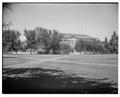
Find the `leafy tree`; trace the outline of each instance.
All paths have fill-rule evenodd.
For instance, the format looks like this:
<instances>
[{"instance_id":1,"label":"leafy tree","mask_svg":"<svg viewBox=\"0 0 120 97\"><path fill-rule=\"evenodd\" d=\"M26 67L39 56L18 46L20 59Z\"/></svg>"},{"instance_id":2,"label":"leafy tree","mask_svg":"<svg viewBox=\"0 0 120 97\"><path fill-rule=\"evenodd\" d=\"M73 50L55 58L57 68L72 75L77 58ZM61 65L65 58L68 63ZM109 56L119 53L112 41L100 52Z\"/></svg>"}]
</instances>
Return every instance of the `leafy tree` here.
<instances>
[{"instance_id":1,"label":"leafy tree","mask_svg":"<svg viewBox=\"0 0 120 97\"><path fill-rule=\"evenodd\" d=\"M51 36L52 36L51 30L46 29L41 27L36 27L34 30L36 34L37 32L37 42L40 48L41 46L44 50L45 48L45 53L48 53L46 54L50 53L51 48L52 44L52 40Z\"/></svg>"},{"instance_id":2,"label":"leafy tree","mask_svg":"<svg viewBox=\"0 0 120 97\"><path fill-rule=\"evenodd\" d=\"M52 51L55 55L55 53L59 53L60 46L59 45L59 44L61 40L61 36L62 36L58 31L54 30L49 30L41 27L37 27L33 30L26 30L25 28L24 33L25 31L24 35L26 36L27 40L26 39L27 45L27 47L33 49L39 49L37 48L42 47L45 51L46 54L50 53Z\"/></svg>"},{"instance_id":3,"label":"leafy tree","mask_svg":"<svg viewBox=\"0 0 120 97\"><path fill-rule=\"evenodd\" d=\"M110 49L111 53L116 53L117 55L118 51L118 36L116 32L114 31L112 36L109 42L110 46Z\"/></svg>"},{"instance_id":4,"label":"leafy tree","mask_svg":"<svg viewBox=\"0 0 120 97\"><path fill-rule=\"evenodd\" d=\"M77 41L77 42L75 46L76 51L80 52L85 51L86 47L85 49L85 41L81 40Z\"/></svg>"},{"instance_id":5,"label":"leafy tree","mask_svg":"<svg viewBox=\"0 0 120 97\"><path fill-rule=\"evenodd\" d=\"M93 50L94 54L97 53L102 53L103 51L103 46L101 42L99 41L94 41L93 44Z\"/></svg>"},{"instance_id":6,"label":"leafy tree","mask_svg":"<svg viewBox=\"0 0 120 97\"><path fill-rule=\"evenodd\" d=\"M118 34L117 36L116 32L114 32L109 42L108 43L107 37L105 37L105 41L101 42L101 41L94 40L92 41L88 41L80 40L77 42L75 47L76 51L80 52L84 52L88 51L89 52L93 52L94 54L99 53L108 53L106 54L111 53L116 53L117 55L118 51Z\"/></svg>"},{"instance_id":7,"label":"leafy tree","mask_svg":"<svg viewBox=\"0 0 120 97\"><path fill-rule=\"evenodd\" d=\"M20 38L20 33L18 31L7 29L9 30L3 30L2 35L2 39L3 51L14 51L12 50L16 51L19 50L20 43L19 36Z\"/></svg>"},{"instance_id":8,"label":"leafy tree","mask_svg":"<svg viewBox=\"0 0 120 97\"><path fill-rule=\"evenodd\" d=\"M70 45L64 43L60 43L60 53L65 54L69 54L69 52L73 52L73 50L70 46Z\"/></svg>"},{"instance_id":9,"label":"leafy tree","mask_svg":"<svg viewBox=\"0 0 120 97\"><path fill-rule=\"evenodd\" d=\"M110 53L110 49L109 51L110 46L107 38L106 36L105 39L103 42L103 53L105 54L106 52L106 54Z\"/></svg>"},{"instance_id":10,"label":"leafy tree","mask_svg":"<svg viewBox=\"0 0 120 97\"><path fill-rule=\"evenodd\" d=\"M91 52L95 51L94 50L94 43L91 41L86 41L86 51Z\"/></svg>"},{"instance_id":11,"label":"leafy tree","mask_svg":"<svg viewBox=\"0 0 120 97\"><path fill-rule=\"evenodd\" d=\"M105 37L104 46L107 50L109 47L107 37Z\"/></svg>"},{"instance_id":12,"label":"leafy tree","mask_svg":"<svg viewBox=\"0 0 120 97\"><path fill-rule=\"evenodd\" d=\"M99 41L94 40L92 41L79 40L79 42L78 40L75 47L76 51L81 52L93 52L94 54L97 53L101 53L103 50L102 43Z\"/></svg>"},{"instance_id":13,"label":"leafy tree","mask_svg":"<svg viewBox=\"0 0 120 97\"><path fill-rule=\"evenodd\" d=\"M38 27L34 30L38 33L38 37L37 40L38 40L40 44L44 45L45 53L50 53L51 50L55 55L55 53L59 53L60 45L59 44L61 40L62 36L57 30L49 30L44 28Z\"/></svg>"},{"instance_id":14,"label":"leafy tree","mask_svg":"<svg viewBox=\"0 0 120 97\"><path fill-rule=\"evenodd\" d=\"M60 43L62 40L62 34L61 34L57 31L55 30L54 29L51 37L52 39L52 44L51 48L54 54L59 53L60 47Z\"/></svg>"},{"instance_id":15,"label":"leafy tree","mask_svg":"<svg viewBox=\"0 0 120 97\"><path fill-rule=\"evenodd\" d=\"M34 30L29 30L25 29L24 32L25 38L26 36L26 40L27 46L26 44L27 48L28 48L32 50L33 49L37 49L38 48L37 41L37 32L36 34Z\"/></svg>"}]
</instances>

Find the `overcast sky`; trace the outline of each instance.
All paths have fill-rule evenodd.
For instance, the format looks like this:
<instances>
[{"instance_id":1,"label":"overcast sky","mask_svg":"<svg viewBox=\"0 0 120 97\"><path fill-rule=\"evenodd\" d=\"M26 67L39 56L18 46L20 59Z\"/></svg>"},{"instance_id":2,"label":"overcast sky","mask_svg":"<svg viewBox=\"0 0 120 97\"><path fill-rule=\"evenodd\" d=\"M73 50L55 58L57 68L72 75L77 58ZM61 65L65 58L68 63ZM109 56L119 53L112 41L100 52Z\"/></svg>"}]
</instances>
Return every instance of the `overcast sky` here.
<instances>
[{"instance_id":1,"label":"overcast sky","mask_svg":"<svg viewBox=\"0 0 120 97\"><path fill-rule=\"evenodd\" d=\"M105 36L109 39L113 32L114 31L116 31L118 34L118 5L116 4L41 4L37 3L39 4L13 4L12 7L13 10L12 11L8 10L5 11L4 16L4 21L12 21L12 25L11 28L15 29L23 33L24 28L31 29L35 27L44 27L50 29L55 29L63 33L76 33L89 35L94 37L98 37L99 39L104 40ZM22 34L21 39L24 39L23 35Z\"/></svg>"}]
</instances>

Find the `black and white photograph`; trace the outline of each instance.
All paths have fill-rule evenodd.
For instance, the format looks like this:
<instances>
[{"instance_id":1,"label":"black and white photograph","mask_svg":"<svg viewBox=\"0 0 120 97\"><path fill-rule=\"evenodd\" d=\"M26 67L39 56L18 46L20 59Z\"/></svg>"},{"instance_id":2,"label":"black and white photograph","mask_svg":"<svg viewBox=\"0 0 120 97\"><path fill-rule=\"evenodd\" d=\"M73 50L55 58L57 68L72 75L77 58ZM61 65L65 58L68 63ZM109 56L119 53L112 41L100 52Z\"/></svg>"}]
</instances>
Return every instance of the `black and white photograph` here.
<instances>
[{"instance_id":1,"label":"black and white photograph","mask_svg":"<svg viewBox=\"0 0 120 97\"><path fill-rule=\"evenodd\" d=\"M2 2L2 93L5 94L118 94L118 36L118 8L119 2Z\"/></svg>"}]
</instances>

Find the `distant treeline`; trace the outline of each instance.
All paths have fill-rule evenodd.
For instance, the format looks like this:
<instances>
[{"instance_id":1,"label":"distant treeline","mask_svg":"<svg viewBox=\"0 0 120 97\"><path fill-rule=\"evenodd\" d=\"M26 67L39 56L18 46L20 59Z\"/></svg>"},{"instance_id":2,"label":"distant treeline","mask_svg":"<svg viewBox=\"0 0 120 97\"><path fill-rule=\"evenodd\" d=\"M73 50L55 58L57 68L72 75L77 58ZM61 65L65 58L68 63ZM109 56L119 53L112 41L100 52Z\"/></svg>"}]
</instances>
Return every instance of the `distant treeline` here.
<instances>
[{"instance_id":1,"label":"distant treeline","mask_svg":"<svg viewBox=\"0 0 120 97\"><path fill-rule=\"evenodd\" d=\"M25 29L24 31L24 35L26 38L26 40L24 42L20 40L20 35L22 34L18 31L13 30L9 29L3 29L2 36L2 44L3 52L11 52L24 51L22 52L28 51L33 52L37 51L40 55L41 53L48 54L52 53L55 54L61 54L59 53L67 54L74 51L74 49L71 48L70 45L62 43L61 43L63 36L59 31L55 30L51 30L44 28L40 27L36 27L36 28L31 30ZM106 36L104 41L93 40L95 41L89 41L81 40L77 41L76 46L75 44L75 49L78 52L84 52L84 53L88 52L94 54L100 53L105 54L118 54L118 36L115 31L114 31L109 41Z\"/></svg>"},{"instance_id":2,"label":"distant treeline","mask_svg":"<svg viewBox=\"0 0 120 97\"><path fill-rule=\"evenodd\" d=\"M94 54L102 53L103 54L118 54L118 36L115 31L114 33L113 31L113 35L112 35L110 40L108 41L106 36L105 39L102 43L102 41L93 40L95 41L86 41L80 40L77 42L75 47L76 51L81 52L92 52Z\"/></svg>"}]
</instances>

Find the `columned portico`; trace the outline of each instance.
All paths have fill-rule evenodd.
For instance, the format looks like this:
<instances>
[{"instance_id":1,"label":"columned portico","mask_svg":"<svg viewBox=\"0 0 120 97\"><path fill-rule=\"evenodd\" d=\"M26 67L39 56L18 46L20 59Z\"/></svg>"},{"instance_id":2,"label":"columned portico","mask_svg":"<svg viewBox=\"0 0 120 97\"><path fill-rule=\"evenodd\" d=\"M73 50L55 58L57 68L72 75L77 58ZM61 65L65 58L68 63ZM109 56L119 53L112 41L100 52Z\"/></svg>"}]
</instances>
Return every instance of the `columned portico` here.
<instances>
[{"instance_id":1,"label":"columned portico","mask_svg":"<svg viewBox=\"0 0 120 97\"><path fill-rule=\"evenodd\" d=\"M65 43L69 45L70 45L71 48L75 50L73 51L76 52L75 47L75 46L77 39L73 37L66 39L63 40L64 44Z\"/></svg>"},{"instance_id":2,"label":"columned portico","mask_svg":"<svg viewBox=\"0 0 120 97\"><path fill-rule=\"evenodd\" d=\"M72 48L75 48L76 40L78 39L73 38L69 39L71 40L71 43L70 44Z\"/></svg>"}]
</instances>

